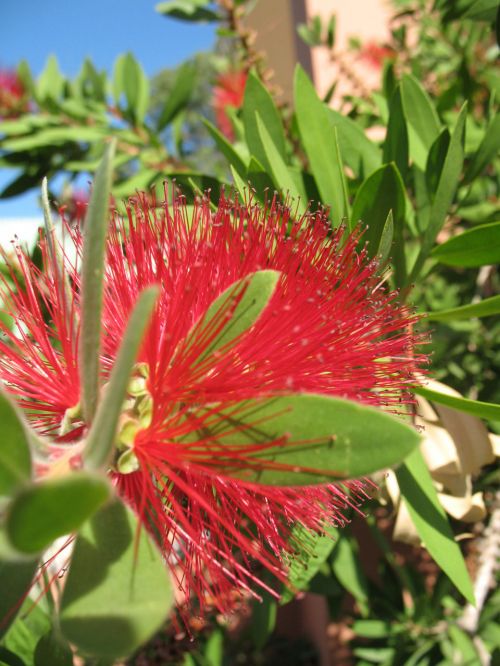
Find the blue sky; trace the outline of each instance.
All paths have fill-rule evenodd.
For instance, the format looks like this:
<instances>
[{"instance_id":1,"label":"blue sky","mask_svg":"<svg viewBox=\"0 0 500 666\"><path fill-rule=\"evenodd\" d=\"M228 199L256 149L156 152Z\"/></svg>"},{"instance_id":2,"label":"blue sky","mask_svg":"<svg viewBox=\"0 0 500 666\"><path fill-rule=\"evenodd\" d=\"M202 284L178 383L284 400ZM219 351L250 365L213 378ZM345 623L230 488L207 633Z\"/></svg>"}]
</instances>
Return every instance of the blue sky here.
<instances>
[{"instance_id":1,"label":"blue sky","mask_svg":"<svg viewBox=\"0 0 500 666\"><path fill-rule=\"evenodd\" d=\"M155 0L0 0L0 67L14 67L22 59L27 60L35 76L40 73L49 54L53 53L57 56L62 72L68 76L74 76L78 71L85 57L89 56L97 67L112 71L113 62L120 53L131 50L150 76L164 67L171 67L181 62L197 51L208 49L214 44L214 28L210 25L189 24L161 16L154 11ZM30 216L38 213L35 193L7 201L0 200L0 218L19 216ZM12 177L14 172L0 170L0 190Z\"/></svg>"}]
</instances>

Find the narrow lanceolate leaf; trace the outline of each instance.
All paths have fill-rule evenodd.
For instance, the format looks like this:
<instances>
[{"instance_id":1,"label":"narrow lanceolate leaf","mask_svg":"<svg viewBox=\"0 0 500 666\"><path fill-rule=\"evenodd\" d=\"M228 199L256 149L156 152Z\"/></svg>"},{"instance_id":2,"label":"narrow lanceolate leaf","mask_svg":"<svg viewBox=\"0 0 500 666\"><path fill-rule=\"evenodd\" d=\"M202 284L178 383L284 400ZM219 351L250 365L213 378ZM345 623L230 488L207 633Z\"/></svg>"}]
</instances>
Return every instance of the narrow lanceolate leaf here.
<instances>
[{"instance_id":1,"label":"narrow lanceolate leaf","mask_svg":"<svg viewBox=\"0 0 500 666\"><path fill-rule=\"evenodd\" d=\"M254 73L250 72L246 83L242 113L246 141L251 153L260 162L268 167L266 150L262 143L257 125L256 112L260 116L276 147L283 160L286 160L285 136L282 122L278 111L268 90Z\"/></svg>"},{"instance_id":2,"label":"narrow lanceolate leaf","mask_svg":"<svg viewBox=\"0 0 500 666\"><path fill-rule=\"evenodd\" d=\"M230 166L234 168L240 177L245 178L246 172L246 166L242 159L233 147L220 131L211 123L207 119L202 119L202 121L217 145L217 147L228 161Z\"/></svg>"},{"instance_id":3,"label":"narrow lanceolate leaf","mask_svg":"<svg viewBox=\"0 0 500 666\"><path fill-rule=\"evenodd\" d=\"M20 414L12 401L0 386L0 421L2 430L0 440L0 496L10 495L15 489L27 482L31 476L31 458L28 429Z\"/></svg>"},{"instance_id":4,"label":"narrow lanceolate leaf","mask_svg":"<svg viewBox=\"0 0 500 666\"><path fill-rule=\"evenodd\" d=\"M425 170L428 153L440 130L440 121L432 102L425 90L414 76L407 74L402 79L401 88L403 109L408 126L410 151L410 157L421 170Z\"/></svg>"},{"instance_id":5,"label":"narrow lanceolate leaf","mask_svg":"<svg viewBox=\"0 0 500 666\"><path fill-rule=\"evenodd\" d=\"M475 267L492 264L492 265L500 263L500 221L490 224L480 225L451 238L447 241L435 247L430 255L441 263L453 266L466 267Z\"/></svg>"},{"instance_id":6,"label":"narrow lanceolate leaf","mask_svg":"<svg viewBox=\"0 0 500 666\"><path fill-rule=\"evenodd\" d=\"M266 307L274 292L280 276L279 271L269 270L262 270L254 273L234 283L227 289L211 304L206 313L187 335L183 348L187 349L199 346L202 339L208 341L202 352L197 358L198 363L218 350L230 347L233 342L253 325Z\"/></svg>"},{"instance_id":7,"label":"narrow lanceolate leaf","mask_svg":"<svg viewBox=\"0 0 500 666\"><path fill-rule=\"evenodd\" d=\"M354 202L352 212L352 220L353 227L360 219L367 228L362 239L368 242L368 251L371 256L376 256L387 219L390 212L392 212L393 223L396 236L398 240L402 235L405 215L405 195L404 186L398 170L394 163L390 163L379 168L363 183L359 189Z\"/></svg>"},{"instance_id":8,"label":"narrow lanceolate leaf","mask_svg":"<svg viewBox=\"0 0 500 666\"><path fill-rule=\"evenodd\" d=\"M500 114L496 114L489 126L479 147L472 159L466 171L464 180L468 183L472 182L492 161L497 156L500 151Z\"/></svg>"},{"instance_id":9,"label":"narrow lanceolate leaf","mask_svg":"<svg viewBox=\"0 0 500 666\"><path fill-rule=\"evenodd\" d=\"M414 389L416 393L430 401L445 405L454 409L477 416L484 419L495 420L500 420L500 405L452 396L422 387Z\"/></svg>"},{"instance_id":10,"label":"narrow lanceolate leaf","mask_svg":"<svg viewBox=\"0 0 500 666\"><path fill-rule=\"evenodd\" d=\"M439 181L438 187L432 202L429 217L429 221L423 236L420 250L409 278L410 284L418 276L425 260L431 251L437 236L445 221L455 194L462 169L464 157L465 125L467 109L466 102L462 107L453 131Z\"/></svg>"},{"instance_id":11,"label":"narrow lanceolate leaf","mask_svg":"<svg viewBox=\"0 0 500 666\"><path fill-rule=\"evenodd\" d=\"M294 176L293 172L289 169L275 145L273 140L258 113L256 115L258 129L266 155L266 162L269 167L271 177L276 188L285 196L290 195L294 200L294 205L297 209L298 214L304 213L307 207L307 202L305 194L302 187Z\"/></svg>"},{"instance_id":12,"label":"narrow lanceolate leaf","mask_svg":"<svg viewBox=\"0 0 500 666\"><path fill-rule=\"evenodd\" d=\"M348 166L353 170L354 174L362 179L366 178L381 165L381 152L377 145L367 137L362 128L354 121L350 118L333 109L327 108L328 113L331 125L337 128L339 148L343 159Z\"/></svg>"},{"instance_id":13,"label":"narrow lanceolate leaf","mask_svg":"<svg viewBox=\"0 0 500 666\"><path fill-rule=\"evenodd\" d=\"M155 286L142 291L129 319L109 381L88 435L83 455L86 467L90 469L98 469L106 466L112 453L118 420L121 413L126 394L126 390L142 339L150 318L159 291Z\"/></svg>"},{"instance_id":14,"label":"narrow lanceolate leaf","mask_svg":"<svg viewBox=\"0 0 500 666\"><path fill-rule=\"evenodd\" d=\"M332 569L342 586L351 593L358 603L363 614L367 612L369 600L368 584L364 573L360 563L359 553L357 551L356 542L348 534L341 531L333 553L332 564Z\"/></svg>"},{"instance_id":15,"label":"narrow lanceolate leaf","mask_svg":"<svg viewBox=\"0 0 500 666\"><path fill-rule=\"evenodd\" d=\"M140 65L131 53L127 53L124 60L123 79L123 85L129 111L134 121L138 124L142 124L149 104L149 81Z\"/></svg>"},{"instance_id":16,"label":"narrow lanceolate leaf","mask_svg":"<svg viewBox=\"0 0 500 666\"><path fill-rule=\"evenodd\" d=\"M208 412L201 409L192 414L197 423L202 423L202 431L193 433L179 440L195 446L200 463L224 467L224 473L249 481L272 485L305 485L364 476L399 463L417 446L420 438L415 430L398 419L379 410L347 400L312 394L298 394L263 400L250 400L219 411L214 407Z\"/></svg>"},{"instance_id":17,"label":"narrow lanceolate leaf","mask_svg":"<svg viewBox=\"0 0 500 666\"><path fill-rule=\"evenodd\" d=\"M380 259L382 266L386 262L390 255L394 236L394 226L392 209L390 210L385 223L383 227L381 236L379 241L377 253Z\"/></svg>"},{"instance_id":18,"label":"narrow lanceolate leaf","mask_svg":"<svg viewBox=\"0 0 500 666\"><path fill-rule=\"evenodd\" d=\"M463 306L435 312L428 313L427 318L434 321L449 321L485 317L500 314L500 296L495 296L483 300L479 302Z\"/></svg>"},{"instance_id":19,"label":"narrow lanceolate leaf","mask_svg":"<svg viewBox=\"0 0 500 666\"><path fill-rule=\"evenodd\" d=\"M443 508L440 503L429 472L421 454L417 449L406 460L396 473L402 496L419 535L423 543L435 561L448 576L457 588L470 603L475 604L474 595L470 578L461 552L457 544Z\"/></svg>"},{"instance_id":20,"label":"narrow lanceolate leaf","mask_svg":"<svg viewBox=\"0 0 500 666\"><path fill-rule=\"evenodd\" d=\"M159 118L157 126L159 131L163 130L166 126L174 120L177 115L188 103L195 86L197 75L197 68L193 63L189 62L182 64L177 71L174 83L167 97Z\"/></svg>"},{"instance_id":21,"label":"narrow lanceolate leaf","mask_svg":"<svg viewBox=\"0 0 500 666\"><path fill-rule=\"evenodd\" d=\"M298 66L295 71L294 88L294 101L297 120L301 141L309 161L311 170L316 182L323 203L331 208L330 217L335 227L343 220L349 217L349 207L347 197L344 172L335 132L332 129L327 108L317 95L313 85L302 68Z\"/></svg>"},{"instance_id":22,"label":"narrow lanceolate leaf","mask_svg":"<svg viewBox=\"0 0 500 666\"><path fill-rule=\"evenodd\" d=\"M66 313L69 318L71 309L72 297L72 292L67 273L63 269L63 257L55 236L55 228L53 223L48 195L48 188L47 177L42 180L42 204L44 215L44 220L45 234L50 260L54 267L54 271L58 281L58 288L62 290L65 296Z\"/></svg>"},{"instance_id":23,"label":"narrow lanceolate leaf","mask_svg":"<svg viewBox=\"0 0 500 666\"><path fill-rule=\"evenodd\" d=\"M409 154L408 131L405 115L403 109L401 87L402 86L398 85L391 98L389 109L389 118L386 136L383 147L383 159L384 163L394 162L402 176L404 178L408 169Z\"/></svg>"},{"instance_id":24,"label":"narrow lanceolate leaf","mask_svg":"<svg viewBox=\"0 0 500 666\"><path fill-rule=\"evenodd\" d=\"M6 519L6 533L12 545L20 552L30 554L38 553L50 545L55 539L75 531L111 496L111 487L106 478L86 472L76 472L58 479L47 479L24 488L15 497L8 508Z\"/></svg>"},{"instance_id":25,"label":"narrow lanceolate leaf","mask_svg":"<svg viewBox=\"0 0 500 666\"><path fill-rule=\"evenodd\" d=\"M96 410L99 388L101 333L101 326L105 248L109 208L109 200L112 177L112 164L115 147L114 141L108 147L96 175L84 225L84 235L82 269L82 291L80 349L81 398L84 417L87 423L91 423Z\"/></svg>"},{"instance_id":26,"label":"narrow lanceolate leaf","mask_svg":"<svg viewBox=\"0 0 500 666\"><path fill-rule=\"evenodd\" d=\"M0 559L0 640L12 623L21 607L24 596L28 591L34 578L38 563L38 559L33 559L14 561Z\"/></svg>"},{"instance_id":27,"label":"narrow lanceolate leaf","mask_svg":"<svg viewBox=\"0 0 500 666\"><path fill-rule=\"evenodd\" d=\"M248 186L243 179L231 163L230 168L231 174L234 182L234 186L238 193L241 198L241 201L245 201L248 193Z\"/></svg>"},{"instance_id":28,"label":"narrow lanceolate leaf","mask_svg":"<svg viewBox=\"0 0 500 666\"><path fill-rule=\"evenodd\" d=\"M308 584L320 569L335 546L338 538L338 531L330 526L326 528L324 534L309 531L301 525L296 525L292 531L292 546L297 548L299 552L291 560L288 572L288 582L290 587L285 588L281 596L280 603L287 603L293 599L297 590L305 590Z\"/></svg>"},{"instance_id":29,"label":"narrow lanceolate leaf","mask_svg":"<svg viewBox=\"0 0 500 666\"><path fill-rule=\"evenodd\" d=\"M82 528L76 540L73 556L62 599L60 616L61 628L66 638L86 654L109 659L115 659L128 656L158 630L166 618L172 603L172 592L167 571L160 554L143 529L139 533L137 519L122 503L116 501L104 507Z\"/></svg>"}]
</instances>

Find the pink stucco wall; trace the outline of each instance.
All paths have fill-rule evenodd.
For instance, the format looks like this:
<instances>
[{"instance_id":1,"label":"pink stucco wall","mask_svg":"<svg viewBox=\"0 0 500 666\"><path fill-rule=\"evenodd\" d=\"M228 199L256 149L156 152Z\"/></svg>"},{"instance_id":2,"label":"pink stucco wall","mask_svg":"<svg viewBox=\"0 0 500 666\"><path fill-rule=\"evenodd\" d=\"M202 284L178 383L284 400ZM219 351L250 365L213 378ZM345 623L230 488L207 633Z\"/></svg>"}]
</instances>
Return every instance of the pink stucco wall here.
<instances>
[{"instance_id":1,"label":"pink stucco wall","mask_svg":"<svg viewBox=\"0 0 500 666\"><path fill-rule=\"evenodd\" d=\"M318 14L328 19L332 14L336 14L336 40L333 59L325 48L312 48L312 62L313 76L319 95L324 95L336 78L339 70L335 55L344 62L367 88L371 88L380 82L380 74L375 68L364 61L345 54L350 36L358 37L362 42L372 42L381 43L387 40L389 36L389 19L393 11L388 0L305 0L307 14L310 18ZM345 76L341 76L336 91L336 97L350 90L350 85Z\"/></svg>"}]
</instances>

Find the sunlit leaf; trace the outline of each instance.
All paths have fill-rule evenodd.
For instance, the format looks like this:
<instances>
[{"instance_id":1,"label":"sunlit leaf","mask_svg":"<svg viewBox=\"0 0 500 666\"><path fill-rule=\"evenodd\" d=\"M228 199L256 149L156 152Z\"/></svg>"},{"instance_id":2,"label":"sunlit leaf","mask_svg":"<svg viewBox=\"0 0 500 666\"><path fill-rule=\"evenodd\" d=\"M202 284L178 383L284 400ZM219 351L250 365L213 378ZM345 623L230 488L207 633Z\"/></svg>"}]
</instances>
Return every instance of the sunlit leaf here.
<instances>
[{"instance_id":1,"label":"sunlit leaf","mask_svg":"<svg viewBox=\"0 0 500 666\"><path fill-rule=\"evenodd\" d=\"M13 402L6 394L4 390L0 388L0 421L2 429L2 435L0 439L0 496L8 495L18 487L29 480L31 476L31 457L27 427Z\"/></svg>"},{"instance_id":2,"label":"sunlit leaf","mask_svg":"<svg viewBox=\"0 0 500 666\"><path fill-rule=\"evenodd\" d=\"M312 394L296 394L264 400L251 400L218 410L210 406L210 414L203 421L203 433L192 432L180 441L198 442L197 452L207 451L206 460L200 455L205 465L223 466L225 473L246 480L272 485L304 485L364 476L399 463L418 445L420 437L416 431L401 420L372 407L341 399ZM203 417L203 408L192 416L197 420ZM210 452L214 446L217 454Z\"/></svg>"},{"instance_id":3,"label":"sunlit leaf","mask_svg":"<svg viewBox=\"0 0 500 666\"><path fill-rule=\"evenodd\" d=\"M249 73L245 89L243 107L242 112L246 141L252 155L256 157L263 165L267 165L267 155L261 139L257 125L257 112L271 137L276 148L283 160L286 160L285 143L285 136L281 119L272 97L268 90L253 71Z\"/></svg>"},{"instance_id":4,"label":"sunlit leaf","mask_svg":"<svg viewBox=\"0 0 500 666\"><path fill-rule=\"evenodd\" d=\"M408 124L410 156L421 170L425 170L428 153L440 130L440 123L437 113L429 96L417 79L410 73L403 76L401 87L403 109Z\"/></svg>"},{"instance_id":5,"label":"sunlit leaf","mask_svg":"<svg viewBox=\"0 0 500 666\"><path fill-rule=\"evenodd\" d=\"M317 184L321 197L322 203L330 207L330 217L336 227L345 218L349 218L349 206L342 160L336 137L336 131L331 125L327 108L318 96L311 81L301 67L297 65L294 81L294 99L297 122L302 144L309 160L311 169Z\"/></svg>"},{"instance_id":6,"label":"sunlit leaf","mask_svg":"<svg viewBox=\"0 0 500 666\"><path fill-rule=\"evenodd\" d=\"M422 542L436 562L470 603L475 604L474 594L471 581L461 551L455 540L444 510L439 501L431 476L420 451L415 450L396 472L398 482L402 496Z\"/></svg>"},{"instance_id":7,"label":"sunlit leaf","mask_svg":"<svg viewBox=\"0 0 500 666\"><path fill-rule=\"evenodd\" d=\"M422 387L419 387L414 389L417 394L431 401L439 403L460 411L474 415L484 419L496 420L500 420L500 405L457 397L442 393Z\"/></svg>"},{"instance_id":8,"label":"sunlit leaf","mask_svg":"<svg viewBox=\"0 0 500 666\"><path fill-rule=\"evenodd\" d=\"M465 319L485 317L500 314L500 296L494 296L471 304L445 310L428 313L427 318L434 321L449 321Z\"/></svg>"},{"instance_id":9,"label":"sunlit leaf","mask_svg":"<svg viewBox=\"0 0 500 666\"><path fill-rule=\"evenodd\" d=\"M79 343L82 407L84 416L87 422L91 421L96 411L99 387L101 333L105 244L108 225L109 201L112 177L112 163L116 145L112 143L108 147L95 177L91 196L84 224L84 234L82 268L82 280L81 329Z\"/></svg>"},{"instance_id":10,"label":"sunlit leaf","mask_svg":"<svg viewBox=\"0 0 500 666\"><path fill-rule=\"evenodd\" d=\"M38 553L47 547L57 538L75 531L111 496L111 487L106 478L84 472L74 472L63 477L55 479L47 479L25 487L16 495L8 508L6 522L6 531L13 546L21 552L31 554Z\"/></svg>"},{"instance_id":11,"label":"sunlit leaf","mask_svg":"<svg viewBox=\"0 0 500 666\"><path fill-rule=\"evenodd\" d=\"M143 336L150 319L159 290L155 287L150 287L142 292L138 299L127 324L109 380L104 396L101 400L87 438L83 455L84 462L89 469L98 469L106 466L112 454L117 426L126 394L126 390Z\"/></svg>"},{"instance_id":12,"label":"sunlit leaf","mask_svg":"<svg viewBox=\"0 0 500 666\"><path fill-rule=\"evenodd\" d=\"M491 224L481 225L452 237L432 250L431 256L441 263L453 266L472 267L500 263L500 221Z\"/></svg>"}]
</instances>

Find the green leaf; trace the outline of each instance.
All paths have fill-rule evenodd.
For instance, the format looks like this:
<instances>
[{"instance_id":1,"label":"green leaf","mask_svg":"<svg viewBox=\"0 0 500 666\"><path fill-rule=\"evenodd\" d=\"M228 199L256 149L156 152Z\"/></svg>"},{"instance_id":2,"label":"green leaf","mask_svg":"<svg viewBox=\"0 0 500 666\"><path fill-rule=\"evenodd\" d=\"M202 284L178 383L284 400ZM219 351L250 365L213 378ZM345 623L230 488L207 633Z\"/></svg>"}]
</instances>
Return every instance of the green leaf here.
<instances>
[{"instance_id":1,"label":"green leaf","mask_svg":"<svg viewBox=\"0 0 500 666\"><path fill-rule=\"evenodd\" d=\"M126 199L134 195L139 190L147 190L154 182L158 177L158 170L155 168L142 168L135 172L131 177L114 184L112 188L112 193L115 199Z\"/></svg>"},{"instance_id":2,"label":"green leaf","mask_svg":"<svg viewBox=\"0 0 500 666\"><path fill-rule=\"evenodd\" d=\"M369 242L368 250L371 257L376 255L389 213L392 211L394 228L399 237L404 224L405 212L405 191L401 177L394 163L390 163L379 168L362 184L358 191L353 205L351 218L353 227L361 219L367 228L362 239Z\"/></svg>"},{"instance_id":3,"label":"green leaf","mask_svg":"<svg viewBox=\"0 0 500 666\"><path fill-rule=\"evenodd\" d=\"M112 142L107 148L95 177L91 196L84 223L83 255L81 277L82 284L81 289L81 329L79 343L79 352L82 409L86 423L90 423L94 416L97 404L99 389L100 358L104 267L106 238L108 225L109 201L112 178L112 165L116 144Z\"/></svg>"},{"instance_id":4,"label":"green leaf","mask_svg":"<svg viewBox=\"0 0 500 666\"><path fill-rule=\"evenodd\" d=\"M491 122L476 152L470 162L465 174L464 182L469 183L482 173L483 170L493 161L500 151L500 114L497 113Z\"/></svg>"},{"instance_id":5,"label":"green leaf","mask_svg":"<svg viewBox=\"0 0 500 666\"><path fill-rule=\"evenodd\" d=\"M166 99L157 124L158 131L163 130L168 124L172 122L179 112L186 106L190 99L197 79L197 68L193 63L189 62L184 64L178 69L173 86Z\"/></svg>"},{"instance_id":6,"label":"green leaf","mask_svg":"<svg viewBox=\"0 0 500 666\"><path fill-rule=\"evenodd\" d=\"M466 103L462 107L453 131L436 192L431 205L428 224L424 232L419 253L414 265L409 280L410 284L417 277L425 260L428 256L434 244L435 240L445 221L458 186L459 177L461 173L464 157L465 124L467 108Z\"/></svg>"},{"instance_id":7,"label":"green leaf","mask_svg":"<svg viewBox=\"0 0 500 666\"><path fill-rule=\"evenodd\" d=\"M55 631L51 630L39 639L34 654L34 666L73 666L73 654L70 647L60 636L56 635Z\"/></svg>"},{"instance_id":8,"label":"green leaf","mask_svg":"<svg viewBox=\"0 0 500 666\"><path fill-rule=\"evenodd\" d=\"M8 508L5 528L10 541L15 548L22 553L35 554L49 546L55 539L75 531L111 496L111 488L106 478L80 471L57 479L47 479L24 488L16 495Z\"/></svg>"},{"instance_id":9,"label":"green leaf","mask_svg":"<svg viewBox=\"0 0 500 666\"><path fill-rule=\"evenodd\" d=\"M382 638L390 635L394 628L391 623L380 620L356 620L352 626L352 629L356 636L359 636L369 638Z\"/></svg>"},{"instance_id":10,"label":"green leaf","mask_svg":"<svg viewBox=\"0 0 500 666\"><path fill-rule=\"evenodd\" d=\"M454 409L477 416L484 419L495 420L500 420L500 405L458 397L452 396L434 391L426 388L420 387L414 389L414 392L430 401L445 405Z\"/></svg>"},{"instance_id":11,"label":"green leaf","mask_svg":"<svg viewBox=\"0 0 500 666\"><path fill-rule=\"evenodd\" d=\"M142 124L149 104L149 82L142 68L131 53L127 53L124 60L123 67L123 86L128 107L132 117L137 124Z\"/></svg>"},{"instance_id":12,"label":"green leaf","mask_svg":"<svg viewBox=\"0 0 500 666\"><path fill-rule=\"evenodd\" d=\"M428 313L427 318L433 321L451 321L465 319L485 317L500 314L500 296L494 296L475 303L445 310Z\"/></svg>"},{"instance_id":13,"label":"green leaf","mask_svg":"<svg viewBox=\"0 0 500 666\"><path fill-rule=\"evenodd\" d=\"M50 55L47 60L45 67L38 80L36 88L37 98L45 102L47 99L56 100L61 96L64 88L64 78L60 71L57 59L55 55Z\"/></svg>"},{"instance_id":14,"label":"green leaf","mask_svg":"<svg viewBox=\"0 0 500 666\"><path fill-rule=\"evenodd\" d=\"M102 467L106 467L112 454L118 422L126 395L127 387L143 336L150 319L158 294L158 287L151 287L146 289L141 293L129 318L104 395L100 402L94 419L86 440L83 457L86 466L90 469L98 469Z\"/></svg>"},{"instance_id":15,"label":"green leaf","mask_svg":"<svg viewBox=\"0 0 500 666\"><path fill-rule=\"evenodd\" d=\"M448 628L448 635L453 645L454 651L452 659L452 663L460 663L464 665L473 666L481 664L481 658L475 646L471 636L454 624L450 624Z\"/></svg>"},{"instance_id":16,"label":"green leaf","mask_svg":"<svg viewBox=\"0 0 500 666\"><path fill-rule=\"evenodd\" d=\"M390 256L394 235L394 227L392 210L390 210L385 223L383 227L377 251L382 267Z\"/></svg>"},{"instance_id":17,"label":"green leaf","mask_svg":"<svg viewBox=\"0 0 500 666\"><path fill-rule=\"evenodd\" d=\"M345 163L352 169L355 174L361 178L365 178L369 175L381 165L381 154L377 145L368 138L361 127L355 121L333 109L327 108L328 114L331 125L337 128L339 149L341 155Z\"/></svg>"},{"instance_id":18,"label":"green leaf","mask_svg":"<svg viewBox=\"0 0 500 666\"><path fill-rule=\"evenodd\" d=\"M275 186L284 196L290 195L294 201L294 205L297 209L298 215L304 214L307 208L307 203L306 198L301 186L282 158L258 113L256 113L257 125L259 133L266 155L266 162L269 166L270 174Z\"/></svg>"},{"instance_id":19,"label":"green leaf","mask_svg":"<svg viewBox=\"0 0 500 666\"><path fill-rule=\"evenodd\" d=\"M210 8L210 0L166 0L168 1L158 3L154 8L158 13L182 20L186 21L207 22L218 21L222 18L220 14Z\"/></svg>"},{"instance_id":20,"label":"green leaf","mask_svg":"<svg viewBox=\"0 0 500 666\"><path fill-rule=\"evenodd\" d=\"M249 73L245 88L242 115L246 140L251 154L264 165L270 167L267 162L267 154L262 142L257 124L256 114L258 113L283 161L286 161L285 136L281 119L270 93L253 71Z\"/></svg>"},{"instance_id":21,"label":"green leaf","mask_svg":"<svg viewBox=\"0 0 500 666\"><path fill-rule=\"evenodd\" d=\"M403 108L401 86L398 85L391 98L389 109L389 118L386 136L383 146L383 159L384 163L394 162L404 179L408 170L409 154L409 142L407 125Z\"/></svg>"},{"instance_id":22,"label":"green leaf","mask_svg":"<svg viewBox=\"0 0 500 666\"><path fill-rule=\"evenodd\" d=\"M261 270L237 281L229 287L211 304L206 313L195 325L187 335L183 347L184 351L197 343L199 335L205 339L210 332L210 344L206 347L197 359L199 363L218 350L229 347L255 323L268 304L273 295L280 276L279 271L269 270Z\"/></svg>"},{"instance_id":23,"label":"green leaf","mask_svg":"<svg viewBox=\"0 0 500 666\"><path fill-rule=\"evenodd\" d=\"M204 416L203 407L192 416L198 422L203 421L203 430L201 434L193 432L179 440L200 441L200 453L209 447L205 463L224 468L224 473L249 481L272 485L304 485L364 476L399 463L416 447L420 439L416 430L394 417L374 408L338 398L312 394L296 394L264 400L250 400L217 410L215 406L209 406L209 416ZM215 446L218 454L214 457L211 450Z\"/></svg>"},{"instance_id":24,"label":"green leaf","mask_svg":"<svg viewBox=\"0 0 500 666\"><path fill-rule=\"evenodd\" d=\"M402 79L401 88L403 109L408 124L410 157L420 169L425 170L427 156L431 146L439 134L441 126L437 113L429 96L415 77L410 74L405 74Z\"/></svg>"},{"instance_id":25,"label":"green leaf","mask_svg":"<svg viewBox=\"0 0 500 666\"><path fill-rule=\"evenodd\" d=\"M298 127L302 143L319 190L323 204L330 206L330 216L335 227L345 218L349 218L349 206L344 172L336 135L336 129L332 130L328 110L317 94L312 83L302 68L298 65L295 71L294 86L294 101Z\"/></svg>"},{"instance_id":26,"label":"green leaf","mask_svg":"<svg viewBox=\"0 0 500 666\"><path fill-rule=\"evenodd\" d=\"M342 586L349 591L358 603L363 614L366 614L369 602L367 581L361 566L354 539L348 537L346 533L340 531L339 538L334 549L332 560L332 569Z\"/></svg>"},{"instance_id":27,"label":"green leaf","mask_svg":"<svg viewBox=\"0 0 500 666\"><path fill-rule=\"evenodd\" d=\"M41 608L46 605L41 598L35 606L31 597L27 597L22 604L16 620L2 640L2 644L11 651L20 657L25 666L35 666L34 661L34 653L38 642L42 636L50 630L51 621L49 615Z\"/></svg>"},{"instance_id":28,"label":"green leaf","mask_svg":"<svg viewBox=\"0 0 500 666\"><path fill-rule=\"evenodd\" d=\"M288 570L288 581L291 587L286 587L282 592L280 603L287 603L293 599L297 590L305 590L308 584L318 572L332 551L338 538L338 531L334 528L329 526L325 528L325 534L313 532L298 524L292 529L291 544L297 554L292 557Z\"/></svg>"},{"instance_id":29,"label":"green leaf","mask_svg":"<svg viewBox=\"0 0 500 666\"><path fill-rule=\"evenodd\" d=\"M253 645L260 651L265 646L275 628L278 608L278 604L275 598L271 597L269 593L264 593L261 600L255 599L252 604L252 608L250 629L250 633Z\"/></svg>"},{"instance_id":30,"label":"green leaf","mask_svg":"<svg viewBox=\"0 0 500 666\"><path fill-rule=\"evenodd\" d=\"M463 18L479 21L493 22L497 16L498 6L498 0L474 0L463 15Z\"/></svg>"},{"instance_id":31,"label":"green leaf","mask_svg":"<svg viewBox=\"0 0 500 666\"><path fill-rule=\"evenodd\" d=\"M2 434L0 438L0 495L10 495L13 491L31 478L31 457L27 427L19 411L13 402L7 395L0 385L0 421L2 429Z\"/></svg>"},{"instance_id":32,"label":"green leaf","mask_svg":"<svg viewBox=\"0 0 500 666\"><path fill-rule=\"evenodd\" d=\"M203 123L216 143L217 147L227 160L230 166L233 167L241 178L246 178L246 167L242 159L234 148L219 130L211 123L207 119L202 119Z\"/></svg>"},{"instance_id":33,"label":"green leaf","mask_svg":"<svg viewBox=\"0 0 500 666\"><path fill-rule=\"evenodd\" d=\"M500 222L478 226L452 238L434 248L430 255L441 263L453 266L466 267L474 267L500 263Z\"/></svg>"},{"instance_id":34,"label":"green leaf","mask_svg":"<svg viewBox=\"0 0 500 666\"><path fill-rule=\"evenodd\" d=\"M0 588L2 592L0 596L0 640L7 631L21 608L24 596L30 588L38 565L38 560L34 559L14 561L9 561L0 559Z\"/></svg>"},{"instance_id":35,"label":"green leaf","mask_svg":"<svg viewBox=\"0 0 500 666\"><path fill-rule=\"evenodd\" d=\"M11 651L1 645L0 646L0 663L3 666L26 666L25 662L17 655Z\"/></svg>"},{"instance_id":36,"label":"green leaf","mask_svg":"<svg viewBox=\"0 0 500 666\"><path fill-rule=\"evenodd\" d=\"M106 127L62 127L52 128L50 127L42 129L36 133L25 137L9 139L2 143L2 148L6 150L15 152L28 151L38 148L50 147L71 142L76 142L81 143L102 141L106 134Z\"/></svg>"},{"instance_id":37,"label":"green leaf","mask_svg":"<svg viewBox=\"0 0 500 666\"><path fill-rule=\"evenodd\" d=\"M429 200L432 201L438 189L439 182L449 148L450 141L451 137L448 128L444 128L433 143L429 152L427 161L425 174L426 184Z\"/></svg>"},{"instance_id":38,"label":"green leaf","mask_svg":"<svg viewBox=\"0 0 500 666\"><path fill-rule=\"evenodd\" d=\"M121 98L124 93L124 73L126 54L120 54L116 59L114 65L112 85L112 91L114 100L116 105L119 106L121 101Z\"/></svg>"},{"instance_id":39,"label":"green leaf","mask_svg":"<svg viewBox=\"0 0 500 666\"><path fill-rule=\"evenodd\" d=\"M118 658L128 656L155 633L165 620L172 603L172 592L166 567L158 550L138 523L132 512L121 503L117 501L106 506L84 525L77 538L61 604L60 622L62 631L66 638L86 654L110 658Z\"/></svg>"},{"instance_id":40,"label":"green leaf","mask_svg":"<svg viewBox=\"0 0 500 666\"><path fill-rule=\"evenodd\" d=\"M234 183L234 185L238 193L241 198L241 201L245 201L247 196L248 188L247 184L239 174L231 163L230 168L231 173Z\"/></svg>"},{"instance_id":41,"label":"green leaf","mask_svg":"<svg viewBox=\"0 0 500 666\"><path fill-rule=\"evenodd\" d=\"M471 582L461 551L455 540L444 510L439 501L431 476L420 451L415 450L396 472L398 482L404 502L410 514L412 520L423 543L435 561L447 575L456 587L471 604L475 605L474 595Z\"/></svg>"}]
</instances>

